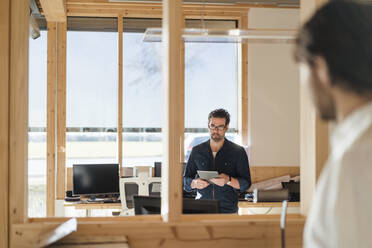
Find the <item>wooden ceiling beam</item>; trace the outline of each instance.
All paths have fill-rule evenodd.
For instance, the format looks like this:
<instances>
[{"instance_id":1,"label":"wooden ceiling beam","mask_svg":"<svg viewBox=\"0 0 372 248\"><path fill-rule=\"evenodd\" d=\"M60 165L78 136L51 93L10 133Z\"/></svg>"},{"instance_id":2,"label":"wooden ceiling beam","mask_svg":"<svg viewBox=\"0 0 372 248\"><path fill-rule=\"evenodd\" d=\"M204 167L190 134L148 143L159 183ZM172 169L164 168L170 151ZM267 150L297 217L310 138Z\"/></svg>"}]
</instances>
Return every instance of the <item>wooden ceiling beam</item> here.
<instances>
[{"instance_id":1,"label":"wooden ceiling beam","mask_svg":"<svg viewBox=\"0 0 372 248\"><path fill-rule=\"evenodd\" d=\"M47 21L50 22L66 22L67 11L66 8L66 0L40 0L41 5L43 10L43 14L45 15Z\"/></svg>"}]
</instances>

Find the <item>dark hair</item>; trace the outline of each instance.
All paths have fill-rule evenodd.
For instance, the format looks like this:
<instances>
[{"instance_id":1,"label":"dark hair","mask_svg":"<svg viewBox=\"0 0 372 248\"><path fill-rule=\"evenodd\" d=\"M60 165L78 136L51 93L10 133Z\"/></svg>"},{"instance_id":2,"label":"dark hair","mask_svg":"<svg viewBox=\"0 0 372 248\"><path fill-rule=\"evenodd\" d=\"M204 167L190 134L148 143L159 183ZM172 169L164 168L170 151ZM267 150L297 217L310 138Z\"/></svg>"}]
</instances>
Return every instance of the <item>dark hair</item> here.
<instances>
[{"instance_id":1,"label":"dark hair","mask_svg":"<svg viewBox=\"0 0 372 248\"><path fill-rule=\"evenodd\" d=\"M222 109L217 109L210 112L208 116L208 123L209 123L211 118L225 118L226 122L225 120L225 125L229 125L230 119L230 115L227 110L220 108Z\"/></svg>"},{"instance_id":2,"label":"dark hair","mask_svg":"<svg viewBox=\"0 0 372 248\"><path fill-rule=\"evenodd\" d=\"M333 1L326 4L317 11L311 19L304 24L299 33L296 41L295 58L297 62L304 61L313 67L313 60L314 56L322 56L325 60L328 66L331 83L352 91L358 94L364 94L372 92L372 6L365 4L349 1Z\"/></svg>"}]
</instances>

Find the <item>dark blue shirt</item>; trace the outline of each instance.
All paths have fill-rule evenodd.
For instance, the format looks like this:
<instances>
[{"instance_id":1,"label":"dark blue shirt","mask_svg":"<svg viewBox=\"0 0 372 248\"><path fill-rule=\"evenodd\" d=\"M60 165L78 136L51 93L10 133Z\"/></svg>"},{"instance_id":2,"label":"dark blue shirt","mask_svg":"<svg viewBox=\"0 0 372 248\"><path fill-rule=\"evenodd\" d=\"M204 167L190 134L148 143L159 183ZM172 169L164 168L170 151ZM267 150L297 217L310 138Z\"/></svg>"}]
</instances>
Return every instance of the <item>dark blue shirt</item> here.
<instances>
[{"instance_id":1,"label":"dark blue shirt","mask_svg":"<svg viewBox=\"0 0 372 248\"><path fill-rule=\"evenodd\" d=\"M197 170L217 171L219 174L223 173L231 176L239 181L240 189L240 193L245 191L251 186L251 181L248 158L244 148L230 141L225 138L222 148L219 150L214 159L210 146L210 139L193 148L184 173L184 189L189 192L194 191L191 187L191 181L197 177ZM215 184L211 184L203 189L197 191L197 195L196 199L215 199L220 201L220 213L233 213L238 211L238 190L226 184L221 187Z\"/></svg>"}]
</instances>

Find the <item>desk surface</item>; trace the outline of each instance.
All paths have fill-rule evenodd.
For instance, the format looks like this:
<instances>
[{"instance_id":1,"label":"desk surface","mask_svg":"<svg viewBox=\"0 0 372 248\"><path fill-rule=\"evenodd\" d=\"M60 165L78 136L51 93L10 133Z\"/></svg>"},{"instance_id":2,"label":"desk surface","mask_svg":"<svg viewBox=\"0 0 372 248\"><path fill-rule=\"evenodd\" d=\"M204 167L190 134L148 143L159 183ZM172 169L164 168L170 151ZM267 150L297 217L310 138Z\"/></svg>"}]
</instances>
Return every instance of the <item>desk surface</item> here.
<instances>
[{"instance_id":1,"label":"desk surface","mask_svg":"<svg viewBox=\"0 0 372 248\"><path fill-rule=\"evenodd\" d=\"M121 203L105 203L101 202L97 203L90 203L72 202L65 202L64 205L66 207L74 207L77 209L120 209L122 208Z\"/></svg>"},{"instance_id":2,"label":"desk surface","mask_svg":"<svg viewBox=\"0 0 372 248\"><path fill-rule=\"evenodd\" d=\"M68 207L71 206L75 207L77 209L120 209L122 208L121 203L102 203L104 202L96 203L90 203L70 202L66 202L65 201L64 206ZM280 202L260 202L256 203L245 201L239 201L238 205L240 209L241 208L251 208L272 207L282 207L282 203ZM300 202L288 202L288 207L300 207Z\"/></svg>"},{"instance_id":3,"label":"desk surface","mask_svg":"<svg viewBox=\"0 0 372 248\"><path fill-rule=\"evenodd\" d=\"M239 201L238 205L240 209L241 208L252 208L269 207L282 207L282 202L257 202L257 203L245 201ZM300 207L300 202L288 202L288 207Z\"/></svg>"}]
</instances>

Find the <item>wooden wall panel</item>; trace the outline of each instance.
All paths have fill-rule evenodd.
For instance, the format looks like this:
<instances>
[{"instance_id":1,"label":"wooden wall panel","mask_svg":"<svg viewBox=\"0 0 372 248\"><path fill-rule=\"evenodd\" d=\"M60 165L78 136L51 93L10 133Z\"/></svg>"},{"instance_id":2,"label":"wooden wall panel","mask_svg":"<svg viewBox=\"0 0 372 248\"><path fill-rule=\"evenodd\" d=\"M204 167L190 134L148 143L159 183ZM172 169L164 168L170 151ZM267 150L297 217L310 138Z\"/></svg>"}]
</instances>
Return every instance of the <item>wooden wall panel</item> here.
<instances>
[{"instance_id":1,"label":"wooden wall panel","mask_svg":"<svg viewBox=\"0 0 372 248\"><path fill-rule=\"evenodd\" d=\"M249 144L248 139L249 141L249 137L248 128L249 130L248 121L248 114L249 116L248 107L248 43L242 43L239 48L239 66L238 75L239 79L238 92L238 132L242 139L242 144L247 147ZM239 21L239 28L246 29L248 28L248 15L243 15Z\"/></svg>"},{"instance_id":2,"label":"wooden wall panel","mask_svg":"<svg viewBox=\"0 0 372 248\"><path fill-rule=\"evenodd\" d=\"M300 175L300 167L298 166L251 166L250 168L252 183L263 181L277 177L288 175L292 177L299 175Z\"/></svg>"},{"instance_id":3,"label":"wooden wall panel","mask_svg":"<svg viewBox=\"0 0 372 248\"><path fill-rule=\"evenodd\" d=\"M85 240L89 237L97 237L108 235L114 240L117 238L127 238L129 242L129 246L133 248L152 247L211 247L215 248L236 245L243 247L280 247L280 234L279 216L234 216L239 218L226 217L222 216L221 220L217 218L213 220L202 220L204 215L200 215L199 221L179 223L141 222L110 221L106 217L106 222L98 221L78 221L78 231L60 241L60 244L67 243L73 239L75 243L80 240ZM12 235L18 247L29 247L34 241L37 234L43 233L57 226L56 220L49 220L53 223L33 223L20 225L16 225L12 231ZM302 247L302 234L304 223L304 218L300 216L293 216L289 215L286 224L286 235L287 247ZM58 220L62 222L66 220Z\"/></svg>"},{"instance_id":4,"label":"wooden wall panel","mask_svg":"<svg viewBox=\"0 0 372 248\"><path fill-rule=\"evenodd\" d=\"M122 133L123 129L123 16L119 14L118 19L118 120L117 124L118 146L118 161L121 167L122 165L123 167L123 137Z\"/></svg>"},{"instance_id":5,"label":"wooden wall panel","mask_svg":"<svg viewBox=\"0 0 372 248\"><path fill-rule=\"evenodd\" d=\"M39 0L43 10L43 14L46 16L46 20L49 22L66 22L66 0Z\"/></svg>"},{"instance_id":6,"label":"wooden wall panel","mask_svg":"<svg viewBox=\"0 0 372 248\"><path fill-rule=\"evenodd\" d=\"M9 212L10 223L23 223L27 218L27 170L28 148L28 64L29 16L29 2L21 0L12 0L10 3L11 7L10 26L10 65L9 104L9 113L10 117L9 124L9 143L10 147L9 152Z\"/></svg>"},{"instance_id":7,"label":"wooden wall panel","mask_svg":"<svg viewBox=\"0 0 372 248\"><path fill-rule=\"evenodd\" d=\"M0 76L0 120L0 189L0 247L8 247L8 233L9 231L8 227L9 213L9 181L8 177L9 175L9 82L9 64L10 50L9 52L10 44L10 24L9 20L10 14L10 0L0 1Z\"/></svg>"},{"instance_id":8,"label":"wooden wall panel","mask_svg":"<svg viewBox=\"0 0 372 248\"><path fill-rule=\"evenodd\" d=\"M301 211L303 214L307 214L309 210L317 181L323 167L327 160L329 143L328 138L328 124L322 121L318 115L310 97L310 93L305 82L300 84L300 148L301 146L300 154L301 176ZM322 0L302 0L300 12L302 22L305 22L314 12L314 11L326 1ZM300 70L300 75L304 73L304 72ZM301 75L300 78L304 78Z\"/></svg>"},{"instance_id":9,"label":"wooden wall panel","mask_svg":"<svg viewBox=\"0 0 372 248\"><path fill-rule=\"evenodd\" d=\"M181 181L182 167L178 165L181 163L181 153L184 151L180 149L184 134L184 120L183 97L184 87L181 70L181 29L183 25L181 9L182 0L165 0L163 3L163 32L162 36L163 54L163 103L164 107L163 136L163 153L161 194L162 196L161 213L165 221L175 222L179 220L182 210L182 183Z\"/></svg>"},{"instance_id":10,"label":"wooden wall panel","mask_svg":"<svg viewBox=\"0 0 372 248\"><path fill-rule=\"evenodd\" d=\"M57 45L56 47L57 31L57 23L53 22L48 22L47 25L48 32L47 53L47 180L46 187L47 185L46 193L47 191L46 204L46 215L49 217L54 216L55 210L56 187L55 184L56 173L55 169L56 159L56 138L55 134L56 130L56 84L57 68L56 53Z\"/></svg>"},{"instance_id":11,"label":"wooden wall panel","mask_svg":"<svg viewBox=\"0 0 372 248\"><path fill-rule=\"evenodd\" d=\"M66 43L67 27L66 22L57 24L57 120L56 124L57 128L57 199L61 200L65 198L66 182L66 173L65 175L66 167L65 163L66 159L66 94Z\"/></svg>"}]
</instances>

